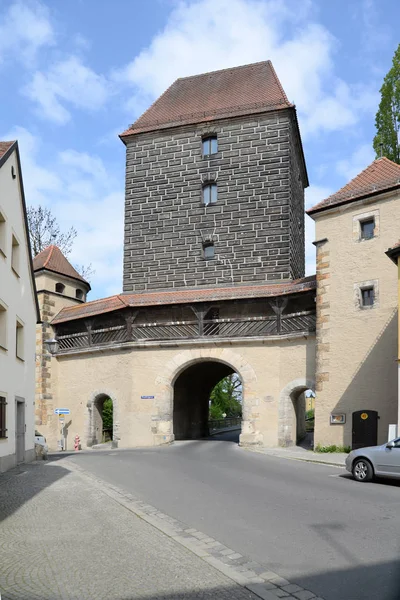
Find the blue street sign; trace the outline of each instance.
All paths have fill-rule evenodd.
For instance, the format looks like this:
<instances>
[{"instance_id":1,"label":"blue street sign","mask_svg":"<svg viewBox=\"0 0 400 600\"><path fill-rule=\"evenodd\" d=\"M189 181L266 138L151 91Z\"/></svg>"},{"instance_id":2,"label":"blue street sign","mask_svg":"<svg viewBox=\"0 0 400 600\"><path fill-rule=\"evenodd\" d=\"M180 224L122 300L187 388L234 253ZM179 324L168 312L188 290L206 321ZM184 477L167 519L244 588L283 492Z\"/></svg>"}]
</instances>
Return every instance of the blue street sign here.
<instances>
[{"instance_id":1,"label":"blue street sign","mask_svg":"<svg viewBox=\"0 0 400 600\"><path fill-rule=\"evenodd\" d=\"M54 413L58 415L69 415L70 413L70 409L64 408L58 408L54 410Z\"/></svg>"},{"instance_id":2,"label":"blue street sign","mask_svg":"<svg viewBox=\"0 0 400 600\"><path fill-rule=\"evenodd\" d=\"M143 395L142 394L141 399L154 399L154 395Z\"/></svg>"}]
</instances>

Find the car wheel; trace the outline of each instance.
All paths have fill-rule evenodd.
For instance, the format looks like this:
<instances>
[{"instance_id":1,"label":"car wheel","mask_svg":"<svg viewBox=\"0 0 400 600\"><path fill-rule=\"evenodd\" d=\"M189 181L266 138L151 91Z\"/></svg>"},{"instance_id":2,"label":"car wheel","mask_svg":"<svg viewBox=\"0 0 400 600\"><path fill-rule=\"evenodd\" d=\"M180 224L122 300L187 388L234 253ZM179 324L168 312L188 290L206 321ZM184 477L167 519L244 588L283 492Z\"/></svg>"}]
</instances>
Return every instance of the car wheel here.
<instances>
[{"instance_id":1,"label":"car wheel","mask_svg":"<svg viewBox=\"0 0 400 600\"><path fill-rule=\"evenodd\" d=\"M371 463L367 460L362 458L360 459L356 459L353 464L352 473L355 479L360 482L364 482L371 481L373 478L374 472L373 474L373 469Z\"/></svg>"}]
</instances>

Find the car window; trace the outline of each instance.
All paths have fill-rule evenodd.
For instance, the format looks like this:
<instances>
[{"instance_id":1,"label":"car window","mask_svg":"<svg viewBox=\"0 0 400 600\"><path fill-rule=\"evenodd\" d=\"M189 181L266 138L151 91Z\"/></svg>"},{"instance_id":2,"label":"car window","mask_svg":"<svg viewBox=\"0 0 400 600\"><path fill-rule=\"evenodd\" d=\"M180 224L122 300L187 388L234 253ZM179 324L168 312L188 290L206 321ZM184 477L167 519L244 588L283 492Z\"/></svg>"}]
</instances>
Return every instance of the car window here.
<instances>
[{"instance_id":1,"label":"car window","mask_svg":"<svg viewBox=\"0 0 400 600\"><path fill-rule=\"evenodd\" d=\"M400 438L398 438L394 440L394 447L396 448L400 448Z\"/></svg>"}]
</instances>

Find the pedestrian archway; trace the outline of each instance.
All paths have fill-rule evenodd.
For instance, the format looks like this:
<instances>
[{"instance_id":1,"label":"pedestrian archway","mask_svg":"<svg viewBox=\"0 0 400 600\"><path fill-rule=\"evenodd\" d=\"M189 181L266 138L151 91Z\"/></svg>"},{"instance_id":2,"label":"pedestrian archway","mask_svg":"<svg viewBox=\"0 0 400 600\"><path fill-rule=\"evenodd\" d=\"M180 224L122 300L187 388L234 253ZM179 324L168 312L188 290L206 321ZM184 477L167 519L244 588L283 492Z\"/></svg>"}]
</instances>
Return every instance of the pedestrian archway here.
<instances>
[{"instance_id":1,"label":"pedestrian archway","mask_svg":"<svg viewBox=\"0 0 400 600\"><path fill-rule=\"evenodd\" d=\"M241 385L240 379L231 366L221 362L210 360L203 360L190 365L177 376L173 386L173 432L175 440L206 438L209 434L209 424L210 416L221 417L221 421L230 417L229 410L229 402L224 403L224 398L217 398L213 391L216 387L220 396L224 394L227 399L229 392L229 386L217 385L221 382L224 383L229 376L231 376L227 383L231 380L238 387L238 381ZM232 412L235 405L232 401Z\"/></svg>"},{"instance_id":2,"label":"pedestrian archway","mask_svg":"<svg viewBox=\"0 0 400 600\"><path fill-rule=\"evenodd\" d=\"M280 446L286 447L302 443L307 434L306 423L306 392L309 390L314 391L314 381L304 379L299 379L291 382L283 389L280 396L279 409L278 440Z\"/></svg>"},{"instance_id":3,"label":"pedestrian archway","mask_svg":"<svg viewBox=\"0 0 400 600\"><path fill-rule=\"evenodd\" d=\"M107 393L97 393L88 404L89 414L89 423L88 440L87 445L91 446L105 442L112 441L115 439L114 431L115 427L114 401Z\"/></svg>"}]
</instances>

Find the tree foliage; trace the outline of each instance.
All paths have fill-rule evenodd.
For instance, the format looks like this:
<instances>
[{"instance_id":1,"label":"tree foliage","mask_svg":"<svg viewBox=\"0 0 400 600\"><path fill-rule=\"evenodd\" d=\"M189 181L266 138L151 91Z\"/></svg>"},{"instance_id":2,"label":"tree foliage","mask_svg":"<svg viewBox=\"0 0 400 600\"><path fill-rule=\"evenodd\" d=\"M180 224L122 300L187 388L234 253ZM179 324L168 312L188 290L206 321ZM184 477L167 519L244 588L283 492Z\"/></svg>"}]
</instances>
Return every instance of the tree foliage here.
<instances>
[{"instance_id":1,"label":"tree foliage","mask_svg":"<svg viewBox=\"0 0 400 600\"><path fill-rule=\"evenodd\" d=\"M103 425L103 429L113 430L113 404L111 398L106 398L108 399L104 400L102 413Z\"/></svg>"},{"instance_id":2,"label":"tree foliage","mask_svg":"<svg viewBox=\"0 0 400 600\"><path fill-rule=\"evenodd\" d=\"M377 157L384 156L400 165L400 43L393 57L393 62L391 68L385 77L380 91L381 95L381 99L376 117L376 134L373 141L373 146L376 153Z\"/></svg>"},{"instance_id":3,"label":"tree foliage","mask_svg":"<svg viewBox=\"0 0 400 600\"><path fill-rule=\"evenodd\" d=\"M30 240L33 257L49 246L54 245L58 247L65 256L69 255L72 249L73 243L77 235L77 231L74 227L70 227L67 231L61 231L59 224L49 208L43 207L39 205L38 207L28 207L27 211L27 215ZM86 266L82 265L74 265L75 269L79 272L84 279L89 280L95 272L90 264Z\"/></svg>"},{"instance_id":4,"label":"tree foliage","mask_svg":"<svg viewBox=\"0 0 400 600\"><path fill-rule=\"evenodd\" d=\"M240 416L242 415L242 406L241 402L242 398L242 385L240 379L236 373L234 373L221 380L213 389L210 396L211 403L210 404L209 415L211 419L222 419L224 414L229 417Z\"/></svg>"}]
</instances>

